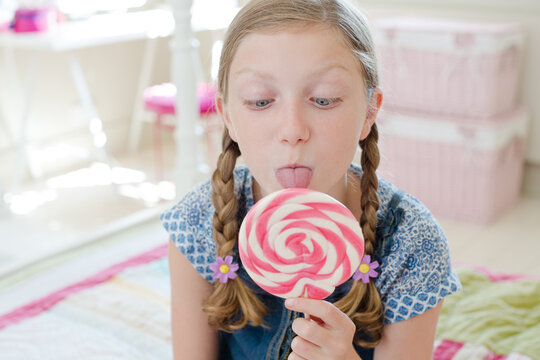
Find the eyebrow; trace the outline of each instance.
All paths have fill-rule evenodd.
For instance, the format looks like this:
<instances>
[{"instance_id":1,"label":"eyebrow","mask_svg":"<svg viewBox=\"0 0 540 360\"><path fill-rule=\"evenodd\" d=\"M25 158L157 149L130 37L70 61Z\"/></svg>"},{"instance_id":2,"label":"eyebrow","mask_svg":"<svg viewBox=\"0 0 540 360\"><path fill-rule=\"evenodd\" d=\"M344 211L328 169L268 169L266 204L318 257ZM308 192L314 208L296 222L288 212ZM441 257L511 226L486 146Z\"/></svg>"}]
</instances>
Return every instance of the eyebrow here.
<instances>
[{"instance_id":1,"label":"eyebrow","mask_svg":"<svg viewBox=\"0 0 540 360\"><path fill-rule=\"evenodd\" d=\"M244 68L236 72L232 75L238 76L244 74L251 74L255 76L260 78L273 80L275 78L272 74L257 70L250 68Z\"/></svg>"},{"instance_id":2,"label":"eyebrow","mask_svg":"<svg viewBox=\"0 0 540 360\"><path fill-rule=\"evenodd\" d=\"M254 69L248 67L240 70L234 73L235 77L241 75L245 73L248 73L260 78L272 80L276 78L272 74L262 71ZM335 69L338 69L350 73L350 70L344 66L338 63L331 63L324 66L312 72L309 76L318 76Z\"/></svg>"}]
</instances>

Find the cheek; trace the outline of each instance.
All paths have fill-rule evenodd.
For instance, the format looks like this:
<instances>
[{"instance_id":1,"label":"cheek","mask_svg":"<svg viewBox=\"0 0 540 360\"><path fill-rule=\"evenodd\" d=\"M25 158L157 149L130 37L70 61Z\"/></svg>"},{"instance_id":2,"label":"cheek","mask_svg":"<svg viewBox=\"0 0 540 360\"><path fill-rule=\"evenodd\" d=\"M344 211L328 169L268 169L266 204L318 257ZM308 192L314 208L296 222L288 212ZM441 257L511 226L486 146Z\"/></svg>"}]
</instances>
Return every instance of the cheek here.
<instances>
[{"instance_id":1,"label":"cheek","mask_svg":"<svg viewBox=\"0 0 540 360\"><path fill-rule=\"evenodd\" d=\"M247 109L243 106L239 105L238 106L232 107L230 112L231 126L237 137L237 141L240 145L245 144L244 146L246 147L253 143L262 145L264 143L268 143L275 134L277 124L274 117L270 113L254 112Z\"/></svg>"},{"instance_id":2,"label":"cheek","mask_svg":"<svg viewBox=\"0 0 540 360\"><path fill-rule=\"evenodd\" d=\"M335 156L339 159L349 164L353 159L358 147L358 138L351 136L347 135L346 137L342 137L340 141L334 144L335 149Z\"/></svg>"},{"instance_id":3,"label":"cheek","mask_svg":"<svg viewBox=\"0 0 540 360\"><path fill-rule=\"evenodd\" d=\"M363 124L359 116L353 116L345 114L341 116L337 116L326 123L324 128L320 134L326 134L330 141L334 142L334 146L340 149L344 149L352 147L356 147L360 138Z\"/></svg>"},{"instance_id":4,"label":"cheek","mask_svg":"<svg viewBox=\"0 0 540 360\"><path fill-rule=\"evenodd\" d=\"M362 124L353 121L347 122L341 122L337 121L334 126L325 127L321 134L325 140L325 153L336 162L350 163L353 159L358 147Z\"/></svg>"},{"instance_id":5,"label":"cheek","mask_svg":"<svg viewBox=\"0 0 540 360\"><path fill-rule=\"evenodd\" d=\"M244 118L243 114L239 110L237 105L231 102L228 108L228 120L226 123L227 128L232 139L241 145L245 136L243 130L245 129ZM240 146L240 147L242 151L242 147Z\"/></svg>"},{"instance_id":6,"label":"cheek","mask_svg":"<svg viewBox=\"0 0 540 360\"><path fill-rule=\"evenodd\" d=\"M236 137L235 141L236 141L245 160L248 161L252 158L259 158L264 152L261 150L268 146L269 132L249 119L236 117L232 122L233 131Z\"/></svg>"}]
</instances>

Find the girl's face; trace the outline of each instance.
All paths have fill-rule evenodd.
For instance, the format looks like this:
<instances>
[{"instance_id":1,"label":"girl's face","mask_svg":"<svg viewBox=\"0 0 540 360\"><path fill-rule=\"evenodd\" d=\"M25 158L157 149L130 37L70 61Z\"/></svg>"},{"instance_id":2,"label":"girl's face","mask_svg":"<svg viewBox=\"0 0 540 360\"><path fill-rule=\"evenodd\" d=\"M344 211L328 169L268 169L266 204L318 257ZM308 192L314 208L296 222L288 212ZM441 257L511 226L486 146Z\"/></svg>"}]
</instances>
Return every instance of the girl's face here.
<instances>
[{"instance_id":1,"label":"girl's face","mask_svg":"<svg viewBox=\"0 0 540 360\"><path fill-rule=\"evenodd\" d=\"M371 112L367 121L368 107L361 70L352 53L335 31L329 28L311 26L302 28L294 28L272 33L268 32L248 34L241 42L230 66L227 104L218 98L217 104L232 139L238 143L244 160L254 177L254 190L255 200L272 192L287 187L305 187L326 193L345 203L347 196L346 178L347 170L353 158L360 138L365 138L376 115Z\"/></svg>"}]
</instances>

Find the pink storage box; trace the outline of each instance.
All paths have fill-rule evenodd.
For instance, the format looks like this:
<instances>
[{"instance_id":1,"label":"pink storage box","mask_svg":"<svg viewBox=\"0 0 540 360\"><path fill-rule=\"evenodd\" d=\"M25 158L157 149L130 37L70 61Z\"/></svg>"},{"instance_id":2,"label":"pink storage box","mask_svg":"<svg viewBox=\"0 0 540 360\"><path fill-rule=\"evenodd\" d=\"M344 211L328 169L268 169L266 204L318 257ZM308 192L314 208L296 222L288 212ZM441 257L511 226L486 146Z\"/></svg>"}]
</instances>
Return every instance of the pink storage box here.
<instances>
[{"instance_id":1,"label":"pink storage box","mask_svg":"<svg viewBox=\"0 0 540 360\"><path fill-rule=\"evenodd\" d=\"M468 117L490 117L510 111L515 108L518 91L524 37L520 25L512 23L488 24L414 18L387 18L374 22L374 37L379 60L379 70L381 78L381 86L385 95L385 106L392 108ZM467 120L455 118L459 122Z\"/></svg>"},{"instance_id":2,"label":"pink storage box","mask_svg":"<svg viewBox=\"0 0 540 360\"><path fill-rule=\"evenodd\" d=\"M438 117L415 114L393 113L386 111L381 112L379 117L381 161L378 174L418 198L437 216L477 223L488 223L512 206L519 196L522 180L528 114L523 108L489 121L473 121L469 124L459 124L455 118Z\"/></svg>"}]
</instances>

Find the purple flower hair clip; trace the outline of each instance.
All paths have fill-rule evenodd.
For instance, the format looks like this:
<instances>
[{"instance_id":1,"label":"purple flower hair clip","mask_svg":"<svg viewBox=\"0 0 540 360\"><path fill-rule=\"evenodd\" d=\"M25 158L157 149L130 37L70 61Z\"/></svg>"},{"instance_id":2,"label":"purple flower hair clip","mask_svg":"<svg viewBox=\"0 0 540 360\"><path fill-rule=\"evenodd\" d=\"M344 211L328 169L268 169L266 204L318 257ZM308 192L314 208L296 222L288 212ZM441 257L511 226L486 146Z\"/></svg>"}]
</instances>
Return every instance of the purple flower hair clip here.
<instances>
[{"instance_id":1,"label":"purple flower hair clip","mask_svg":"<svg viewBox=\"0 0 540 360\"><path fill-rule=\"evenodd\" d=\"M360 264L358 268L355 272L353 276L353 280L362 280L365 284L369 283L370 278L376 278L378 275L377 271L374 270L379 267L378 261L371 262L371 258L370 255L364 255Z\"/></svg>"},{"instance_id":2,"label":"purple flower hair clip","mask_svg":"<svg viewBox=\"0 0 540 360\"><path fill-rule=\"evenodd\" d=\"M211 276L215 279L219 279L220 283L226 283L230 279L235 279L237 276L236 272L240 266L237 264L232 262L234 258L230 255L225 257L225 261L222 257L216 257L216 263L210 264L210 269L215 273Z\"/></svg>"}]
</instances>

